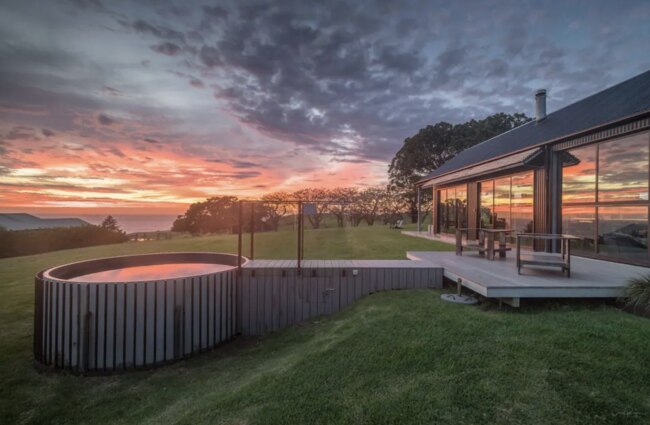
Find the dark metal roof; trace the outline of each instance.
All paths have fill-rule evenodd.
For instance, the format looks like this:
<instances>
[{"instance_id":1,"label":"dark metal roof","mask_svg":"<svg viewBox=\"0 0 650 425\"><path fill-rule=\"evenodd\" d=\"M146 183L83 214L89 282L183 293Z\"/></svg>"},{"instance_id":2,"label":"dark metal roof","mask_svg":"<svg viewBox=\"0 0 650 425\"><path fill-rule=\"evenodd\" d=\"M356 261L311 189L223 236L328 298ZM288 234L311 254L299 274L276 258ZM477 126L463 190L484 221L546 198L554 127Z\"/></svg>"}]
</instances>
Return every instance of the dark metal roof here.
<instances>
[{"instance_id":1,"label":"dark metal roof","mask_svg":"<svg viewBox=\"0 0 650 425\"><path fill-rule=\"evenodd\" d=\"M650 70L579 101L547 115L541 122L532 121L480 143L463 151L423 178L420 182L474 165L478 163L556 140L566 136L603 126L610 123L645 112L650 111Z\"/></svg>"}]
</instances>

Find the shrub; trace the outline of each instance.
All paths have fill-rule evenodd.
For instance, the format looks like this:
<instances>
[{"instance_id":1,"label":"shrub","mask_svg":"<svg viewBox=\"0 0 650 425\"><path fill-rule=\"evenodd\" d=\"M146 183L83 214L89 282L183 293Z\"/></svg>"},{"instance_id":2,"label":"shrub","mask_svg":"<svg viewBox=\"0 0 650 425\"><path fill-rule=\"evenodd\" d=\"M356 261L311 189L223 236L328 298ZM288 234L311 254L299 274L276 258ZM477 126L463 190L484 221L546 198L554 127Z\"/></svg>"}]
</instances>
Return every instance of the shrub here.
<instances>
[{"instance_id":1,"label":"shrub","mask_svg":"<svg viewBox=\"0 0 650 425\"><path fill-rule=\"evenodd\" d=\"M127 241L128 237L122 232L114 231L98 226L85 226L66 228L56 228L14 231L0 230L0 258L35 254L58 250L119 243Z\"/></svg>"},{"instance_id":2,"label":"shrub","mask_svg":"<svg viewBox=\"0 0 650 425\"><path fill-rule=\"evenodd\" d=\"M621 298L625 305L627 307L636 312L646 313L650 313L650 274L630 279L624 291L624 294Z\"/></svg>"}]
</instances>

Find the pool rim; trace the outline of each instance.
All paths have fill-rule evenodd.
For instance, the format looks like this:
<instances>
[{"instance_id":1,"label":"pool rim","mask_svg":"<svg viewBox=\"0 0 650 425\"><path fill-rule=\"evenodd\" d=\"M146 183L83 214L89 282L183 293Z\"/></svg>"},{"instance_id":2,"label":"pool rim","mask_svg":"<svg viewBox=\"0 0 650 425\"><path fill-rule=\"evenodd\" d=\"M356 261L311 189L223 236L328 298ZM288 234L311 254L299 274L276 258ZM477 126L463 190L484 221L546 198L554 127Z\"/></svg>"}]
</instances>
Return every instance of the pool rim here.
<instances>
[{"instance_id":1,"label":"pool rim","mask_svg":"<svg viewBox=\"0 0 650 425\"><path fill-rule=\"evenodd\" d=\"M158 282L179 279L194 278L198 278L228 271L238 268L238 255L234 254L219 252L200 251L163 252L140 254L130 254L117 256L93 258L51 267L40 271L36 274L36 278L81 285L94 284L124 284L144 282ZM147 279L139 279L120 281L95 281L71 280L87 274L119 269L127 267L115 267L99 269L70 277L63 278L54 276L52 273L62 269L70 268L97 263L107 262L130 258L144 258L167 257L179 256L183 258L194 255L201 256L222 256L231 260L235 263L234 265L215 262L213 263L230 266L230 268L223 270L213 271L205 273L185 275L167 278ZM148 264L134 264L131 267L159 264L168 264L173 261ZM249 260L246 256L241 256L241 265L244 266ZM198 263L198 261L185 261L185 263ZM173 263L184 263L177 260Z\"/></svg>"}]
</instances>

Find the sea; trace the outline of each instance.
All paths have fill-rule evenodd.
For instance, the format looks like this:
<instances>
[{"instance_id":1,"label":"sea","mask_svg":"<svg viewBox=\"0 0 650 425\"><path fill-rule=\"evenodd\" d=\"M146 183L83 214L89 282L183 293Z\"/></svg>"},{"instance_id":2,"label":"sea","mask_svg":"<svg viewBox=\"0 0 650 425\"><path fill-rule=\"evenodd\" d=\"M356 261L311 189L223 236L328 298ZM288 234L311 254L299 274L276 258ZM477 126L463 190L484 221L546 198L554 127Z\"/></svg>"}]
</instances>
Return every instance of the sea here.
<instances>
[{"instance_id":1,"label":"sea","mask_svg":"<svg viewBox=\"0 0 650 425\"><path fill-rule=\"evenodd\" d=\"M111 214L117 221L121 229L128 233L145 232L162 231L166 231L170 230L174 221L178 215L139 215L117 214ZM80 214L76 215L70 214L57 215L51 214L38 214L38 217L47 218L75 217L86 221L91 224L98 225L104 220L107 214L100 215L98 214Z\"/></svg>"}]
</instances>

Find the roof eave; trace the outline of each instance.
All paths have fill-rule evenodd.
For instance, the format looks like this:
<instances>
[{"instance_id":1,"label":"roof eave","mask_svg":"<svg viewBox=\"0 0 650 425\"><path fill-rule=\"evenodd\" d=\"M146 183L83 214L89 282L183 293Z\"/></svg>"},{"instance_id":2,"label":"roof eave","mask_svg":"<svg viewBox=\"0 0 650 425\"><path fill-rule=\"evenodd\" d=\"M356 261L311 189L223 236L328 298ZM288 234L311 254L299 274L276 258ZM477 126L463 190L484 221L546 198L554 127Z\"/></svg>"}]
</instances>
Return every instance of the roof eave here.
<instances>
[{"instance_id":1,"label":"roof eave","mask_svg":"<svg viewBox=\"0 0 650 425\"><path fill-rule=\"evenodd\" d=\"M576 132L565 135L514 151L498 156L492 157L481 162L473 163L457 169L448 171L439 175L429 177L425 177L416 182L416 186L422 186L427 182L434 179L438 179L449 174L465 170L469 168L477 166L496 160L520 153L534 148L538 148L547 145L561 142L573 138L579 137L589 133L604 129L604 128L617 125L643 117L650 114L650 110L646 110L639 113L631 115L601 124Z\"/></svg>"}]
</instances>

